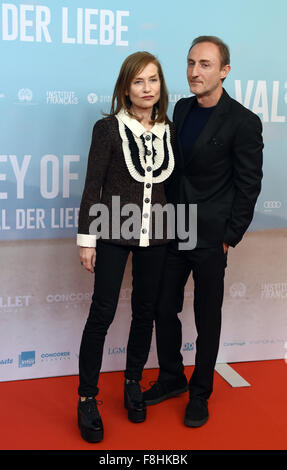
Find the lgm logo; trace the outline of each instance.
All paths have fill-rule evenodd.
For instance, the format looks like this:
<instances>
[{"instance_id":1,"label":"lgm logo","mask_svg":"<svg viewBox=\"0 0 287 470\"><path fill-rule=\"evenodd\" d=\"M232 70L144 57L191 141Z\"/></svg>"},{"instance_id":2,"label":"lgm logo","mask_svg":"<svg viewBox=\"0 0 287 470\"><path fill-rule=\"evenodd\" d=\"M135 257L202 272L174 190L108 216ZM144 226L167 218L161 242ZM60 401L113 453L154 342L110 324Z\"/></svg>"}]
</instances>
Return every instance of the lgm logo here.
<instances>
[{"instance_id":1,"label":"lgm logo","mask_svg":"<svg viewBox=\"0 0 287 470\"><path fill-rule=\"evenodd\" d=\"M108 355L121 354L126 354L126 347L124 346L120 347L114 346L116 347L109 347L108 350Z\"/></svg>"},{"instance_id":2,"label":"lgm logo","mask_svg":"<svg viewBox=\"0 0 287 470\"><path fill-rule=\"evenodd\" d=\"M35 363L35 351L24 351L26 352L21 352L21 353L18 357L18 364L19 368L28 367L32 367Z\"/></svg>"},{"instance_id":3,"label":"lgm logo","mask_svg":"<svg viewBox=\"0 0 287 470\"><path fill-rule=\"evenodd\" d=\"M108 349L108 355L122 355L126 354L127 350L126 351L126 346L109 346ZM151 344L150 351L151 352L153 352L153 347Z\"/></svg>"}]
</instances>

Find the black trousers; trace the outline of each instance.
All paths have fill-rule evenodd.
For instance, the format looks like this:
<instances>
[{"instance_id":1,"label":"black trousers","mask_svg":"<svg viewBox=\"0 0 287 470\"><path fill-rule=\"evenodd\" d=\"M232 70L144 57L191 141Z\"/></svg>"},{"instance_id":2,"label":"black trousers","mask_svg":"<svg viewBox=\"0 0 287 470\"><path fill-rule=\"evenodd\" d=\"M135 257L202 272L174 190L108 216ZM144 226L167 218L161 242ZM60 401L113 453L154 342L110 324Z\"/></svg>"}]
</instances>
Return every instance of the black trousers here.
<instances>
[{"instance_id":1,"label":"black trousers","mask_svg":"<svg viewBox=\"0 0 287 470\"><path fill-rule=\"evenodd\" d=\"M195 367L189 382L190 396L198 395L208 399L213 389L213 377L219 346L221 326L221 312L224 289L224 277L227 258L222 246L210 248L198 248L188 251L180 251L171 244L168 250L156 313L156 332L157 350L160 369L159 374L159 380L169 380L181 377L184 372L183 358L180 351L182 344L182 325L177 313L182 311L184 299L184 288L191 272L193 272L194 286L194 311L197 334L196 344Z\"/></svg>"},{"instance_id":2,"label":"black trousers","mask_svg":"<svg viewBox=\"0 0 287 470\"><path fill-rule=\"evenodd\" d=\"M80 396L95 396L98 392L98 380L102 362L104 343L108 329L114 318L118 302L122 282L129 253L132 252L132 294L131 299L132 317L127 347L127 355L125 377L129 379L141 380L144 366L148 358L151 342L156 303L160 281L166 253L166 245L147 247L124 246L98 241L96 251L96 260L94 282L94 290L88 318L83 332L79 358L79 386L78 391Z\"/></svg>"}]
</instances>

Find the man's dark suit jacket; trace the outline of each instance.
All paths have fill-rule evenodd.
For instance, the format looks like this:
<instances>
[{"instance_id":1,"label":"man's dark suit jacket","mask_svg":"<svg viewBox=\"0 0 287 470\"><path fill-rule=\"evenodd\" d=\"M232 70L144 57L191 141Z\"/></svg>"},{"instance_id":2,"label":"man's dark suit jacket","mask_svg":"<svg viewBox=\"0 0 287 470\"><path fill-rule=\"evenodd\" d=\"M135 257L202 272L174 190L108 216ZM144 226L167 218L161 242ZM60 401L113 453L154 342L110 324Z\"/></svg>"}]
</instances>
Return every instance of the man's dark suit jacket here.
<instances>
[{"instance_id":1,"label":"man's dark suit jacket","mask_svg":"<svg viewBox=\"0 0 287 470\"><path fill-rule=\"evenodd\" d=\"M263 148L262 133L262 125L259 117L232 98L223 89L223 94L203 130L195 142L190 155L184 157L180 143L180 134L184 121L195 101L195 97L180 99L174 109L173 120L176 126L177 138L177 150L175 170L166 189L168 201L174 204L197 204L197 248L216 246L223 242L234 247L242 238L252 220L256 201L261 189L262 171L262 152Z\"/></svg>"}]
</instances>

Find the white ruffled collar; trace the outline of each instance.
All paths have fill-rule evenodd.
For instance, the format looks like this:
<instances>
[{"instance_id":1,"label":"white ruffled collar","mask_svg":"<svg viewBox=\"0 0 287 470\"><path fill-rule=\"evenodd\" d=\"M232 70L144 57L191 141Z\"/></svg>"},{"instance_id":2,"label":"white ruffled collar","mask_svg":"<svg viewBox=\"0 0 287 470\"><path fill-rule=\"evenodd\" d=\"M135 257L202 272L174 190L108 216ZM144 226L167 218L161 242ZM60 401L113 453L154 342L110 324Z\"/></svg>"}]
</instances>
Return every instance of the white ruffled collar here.
<instances>
[{"instance_id":1,"label":"white ruffled collar","mask_svg":"<svg viewBox=\"0 0 287 470\"><path fill-rule=\"evenodd\" d=\"M140 122L130 116L127 111L122 108L116 116L119 119L131 130L136 137L140 137L143 133L150 132L160 139L163 139L164 133L165 133L166 127L165 123L155 123L153 127L148 131L147 130Z\"/></svg>"}]
</instances>

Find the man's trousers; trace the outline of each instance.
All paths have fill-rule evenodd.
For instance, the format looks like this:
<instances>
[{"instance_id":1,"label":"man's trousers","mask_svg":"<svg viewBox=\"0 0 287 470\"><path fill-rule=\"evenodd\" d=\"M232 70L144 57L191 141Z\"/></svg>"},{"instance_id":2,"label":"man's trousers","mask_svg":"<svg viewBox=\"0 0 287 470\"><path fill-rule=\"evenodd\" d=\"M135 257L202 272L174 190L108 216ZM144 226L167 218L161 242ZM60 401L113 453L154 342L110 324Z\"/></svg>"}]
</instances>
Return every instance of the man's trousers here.
<instances>
[{"instance_id":1,"label":"man's trousers","mask_svg":"<svg viewBox=\"0 0 287 470\"><path fill-rule=\"evenodd\" d=\"M221 313L224 289L224 277L227 258L222 246L207 248L198 248L189 251L179 250L171 244L168 249L160 290L160 294L156 312L156 336L158 357L160 369L159 376L160 381L179 378L184 374L183 358L180 351L182 344L182 325L178 315L182 310L184 299L184 288L192 270L194 282L194 311L197 334L196 344L195 367L189 383L190 396L198 395L208 399L213 389L213 377L219 346L221 326Z\"/></svg>"}]
</instances>

